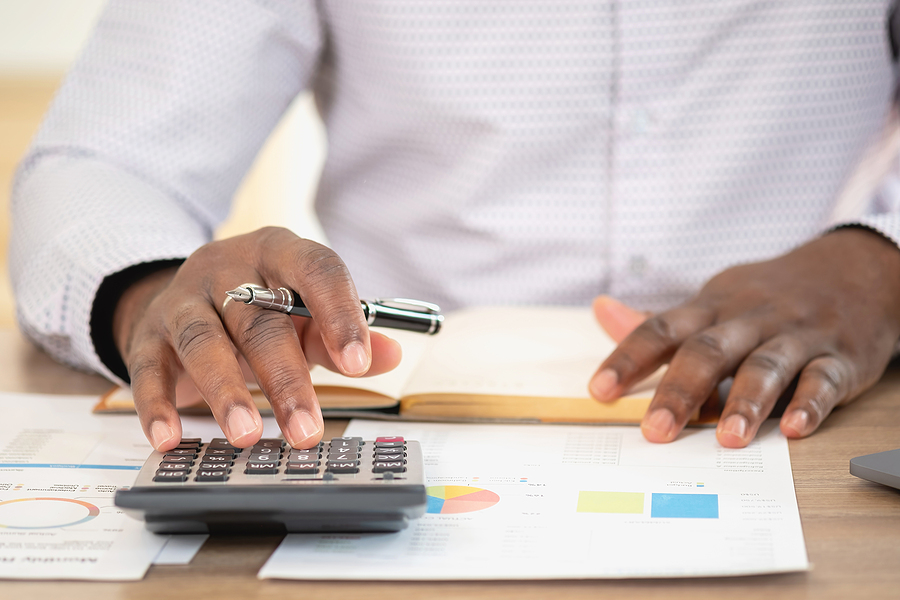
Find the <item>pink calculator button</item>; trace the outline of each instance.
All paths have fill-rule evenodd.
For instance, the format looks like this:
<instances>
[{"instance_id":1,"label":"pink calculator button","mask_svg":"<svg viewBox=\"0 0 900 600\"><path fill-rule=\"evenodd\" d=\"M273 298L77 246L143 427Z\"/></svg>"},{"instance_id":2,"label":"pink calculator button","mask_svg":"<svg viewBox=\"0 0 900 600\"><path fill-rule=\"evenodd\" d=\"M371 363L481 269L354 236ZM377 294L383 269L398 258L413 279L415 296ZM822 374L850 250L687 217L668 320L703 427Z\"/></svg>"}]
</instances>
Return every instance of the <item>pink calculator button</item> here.
<instances>
[{"instance_id":1,"label":"pink calculator button","mask_svg":"<svg viewBox=\"0 0 900 600\"><path fill-rule=\"evenodd\" d=\"M384 437L376 437L376 443L393 442L403 442L405 438L396 436L386 436Z\"/></svg>"}]
</instances>

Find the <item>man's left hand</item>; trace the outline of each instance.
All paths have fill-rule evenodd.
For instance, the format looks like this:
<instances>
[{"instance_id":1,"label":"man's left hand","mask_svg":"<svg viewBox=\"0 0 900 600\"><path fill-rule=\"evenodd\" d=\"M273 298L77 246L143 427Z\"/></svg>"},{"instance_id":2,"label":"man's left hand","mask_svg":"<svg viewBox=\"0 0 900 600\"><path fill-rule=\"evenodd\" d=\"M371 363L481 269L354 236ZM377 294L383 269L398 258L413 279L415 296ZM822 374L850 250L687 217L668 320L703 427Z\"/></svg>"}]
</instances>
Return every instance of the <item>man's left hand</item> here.
<instances>
[{"instance_id":1,"label":"man's left hand","mask_svg":"<svg viewBox=\"0 0 900 600\"><path fill-rule=\"evenodd\" d=\"M670 365L641 424L644 436L655 443L675 440L691 416L726 376L735 377L717 428L718 441L725 447L744 447L751 441L776 402L796 378L797 386L779 424L785 436L796 438L812 434L836 406L850 402L880 378L900 338L900 249L878 234L862 228L844 228L831 232L773 260L733 267L712 278L691 301L649 318L605 296L595 300L594 307L598 320L620 344L602 364L588 386L593 396L602 402L614 399L666 362Z\"/></svg>"}]
</instances>

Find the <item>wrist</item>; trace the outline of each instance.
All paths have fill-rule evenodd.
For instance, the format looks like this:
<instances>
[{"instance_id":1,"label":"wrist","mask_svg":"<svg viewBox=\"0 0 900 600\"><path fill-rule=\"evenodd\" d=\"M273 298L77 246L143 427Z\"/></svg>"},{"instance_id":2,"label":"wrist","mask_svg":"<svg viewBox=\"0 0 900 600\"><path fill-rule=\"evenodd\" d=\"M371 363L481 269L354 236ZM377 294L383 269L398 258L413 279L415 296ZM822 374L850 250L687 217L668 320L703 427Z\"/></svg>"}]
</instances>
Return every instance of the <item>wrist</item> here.
<instances>
[{"instance_id":1,"label":"wrist","mask_svg":"<svg viewBox=\"0 0 900 600\"><path fill-rule=\"evenodd\" d=\"M91 336L97 355L106 367L115 375L124 381L129 382L129 376L122 356L126 356L128 338L142 306L146 306L165 286L184 259L172 259L134 265L106 277L97 290L92 308L90 323Z\"/></svg>"}]
</instances>

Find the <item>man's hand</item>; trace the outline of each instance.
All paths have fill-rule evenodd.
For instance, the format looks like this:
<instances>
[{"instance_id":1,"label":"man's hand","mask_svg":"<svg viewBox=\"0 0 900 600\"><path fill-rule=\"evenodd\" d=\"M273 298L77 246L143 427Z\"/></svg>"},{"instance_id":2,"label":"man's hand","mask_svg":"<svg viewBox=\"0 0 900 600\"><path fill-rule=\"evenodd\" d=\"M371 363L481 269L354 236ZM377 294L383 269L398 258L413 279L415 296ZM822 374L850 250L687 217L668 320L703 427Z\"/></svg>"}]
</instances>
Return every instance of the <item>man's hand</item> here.
<instances>
[{"instance_id":1,"label":"man's hand","mask_svg":"<svg viewBox=\"0 0 900 600\"><path fill-rule=\"evenodd\" d=\"M860 228L845 228L830 233L785 255L769 261L733 267L712 278L691 301L649 318L605 297L594 300L595 315L620 345L602 364L588 386L593 396L601 401L612 400L665 363L670 365L640 426L647 440L666 443L676 438L696 408L700 406L721 380L733 374L734 380L717 429L718 442L727 447L744 447L750 442L780 396L798 375L797 386L779 424L786 437L798 438L811 434L835 406L848 403L878 380L891 357L900 336L900 250L879 235Z\"/></svg>"},{"instance_id":2,"label":"man's hand","mask_svg":"<svg viewBox=\"0 0 900 600\"><path fill-rule=\"evenodd\" d=\"M129 371L137 411L146 435L156 449L163 451L176 446L181 437L181 425L175 406L177 387L179 399L197 394L207 402L229 441L240 448L254 444L262 435L262 423L246 384L241 365L248 366L272 405L275 417L287 440L293 447L308 447L320 441L323 427L321 413L309 376L309 364L317 363L350 376L387 372L400 362L400 347L395 341L369 330L349 272L338 256L326 247L279 228L268 228L201 247L178 268L153 274L128 288L117 305L112 323L115 342ZM309 320L226 300L226 291L244 283L255 283L274 288L285 286L298 291L314 317Z\"/></svg>"}]
</instances>

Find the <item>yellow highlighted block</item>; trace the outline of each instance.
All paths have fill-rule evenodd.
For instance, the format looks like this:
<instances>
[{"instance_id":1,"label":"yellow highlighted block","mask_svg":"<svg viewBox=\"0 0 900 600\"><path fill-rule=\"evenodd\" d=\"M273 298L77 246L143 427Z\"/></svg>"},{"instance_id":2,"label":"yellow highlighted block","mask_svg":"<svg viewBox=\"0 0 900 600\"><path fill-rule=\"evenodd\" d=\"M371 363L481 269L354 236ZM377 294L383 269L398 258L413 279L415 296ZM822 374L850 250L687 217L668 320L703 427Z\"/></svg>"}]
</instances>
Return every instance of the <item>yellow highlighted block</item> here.
<instances>
[{"instance_id":1,"label":"yellow highlighted block","mask_svg":"<svg viewBox=\"0 0 900 600\"><path fill-rule=\"evenodd\" d=\"M447 500L472 493L481 491L481 488L477 488L466 486L454 486L438 486L434 488L429 488L429 492L430 494L439 498Z\"/></svg>"},{"instance_id":2,"label":"yellow highlighted block","mask_svg":"<svg viewBox=\"0 0 900 600\"><path fill-rule=\"evenodd\" d=\"M576 512L591 513L643 514L644 510L644 493L618 492L581 491L579 495Z\"/></svg>"}]
</instances>

